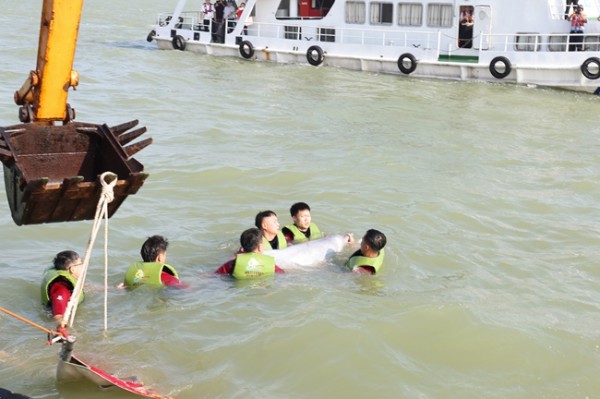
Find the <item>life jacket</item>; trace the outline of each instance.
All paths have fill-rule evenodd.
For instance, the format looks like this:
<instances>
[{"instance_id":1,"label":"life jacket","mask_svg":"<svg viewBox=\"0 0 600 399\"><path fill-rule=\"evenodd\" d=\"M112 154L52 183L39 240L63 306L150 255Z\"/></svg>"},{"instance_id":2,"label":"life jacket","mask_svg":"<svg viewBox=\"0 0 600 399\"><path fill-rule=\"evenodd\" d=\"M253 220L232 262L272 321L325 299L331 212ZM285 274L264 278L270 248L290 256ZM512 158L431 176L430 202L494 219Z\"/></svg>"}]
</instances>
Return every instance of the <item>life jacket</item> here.
<instances>
[{"instance_id":1,"label":"life jacket","mask_svg":"<svg viewBox=\"0 0 600 399\"><path fill-rule=\"evenodd\" d=\"M571 22L571 31L574 32L583 33L584 31L584 25L587 21L588 20L581 15L576 14L572 17Z\"/></svg>"},{"instance_id":2,"label":"life jacket","mask_svg":"<svg viewBox=\"0 0 600 399\"><path fill-rule=\"evenodd\" d=\"M42 304L46 306L50 305L50 294L49 296L50 287L57 279L62 278L66 279L70 285L69 289L72 293L77 282L77 281L73 275L66 270L57 270L53 268L47 270L44 275L42 280L41 289L41 300ZM79 298L79 304L84 300L84 293L82 292Z\"/></svg>"},{"instance_id":3,"label":"life jacket","mask_svg":"<svg viewBox=\"0 0 600 399\"><path fill-rule=\"evenodd\" d=\"M242 253L237 255L234 264L233 270L231 275L237 279L245 279L254 278L273 275L275 272L275 261L274 257L258 253Z\"/></svg>"},{"instance_id":4,"label":"life jacket","mask_svg":"<svg viewBox=\"0 0 600 399\"><path fill-rule=\"evenodd\" d=\"M294 224L286 226L285 227L292 232L293 236L293 243L299 243L304 242L321 238L324 235L320 231L316 224L311 223L309 227L310 232L310 236L308 237L302 232Z\"/></svg>"},{"instance_id":5,"label":"life jacket","mask_svg":"<svg viewBox=\"0 0 600 399\"><path fill-rule=\"evenodd\" d=\"M367 266L371 267L375 270L375 274L378 273L382 266L385 253L384 249L381 249L377 257L373 258L367 257L360 255L354 255L350 257L345 266L351 270L358 266Z\"/></svg>"},{"instance_id":6,"label":"life jacket","mask_svg":"<svg viewBox=\"0 0 600 399\"><path fill-rule=\"evenodd\" d=\"M175 269L170 265L158 262L136 262L130 266L125 275L124 284L128 287L136 287L141 285L162 286L161 273L164 267L166 272L173 275L174 277L179 278L179 277Z\"/></svg>"},{"instance_id":7,"label":"life jacket","mask_svg":"<svg viewBox=\"0 0 600 399\"><path fill-rule=\"evenodd\" d=\"M285 237L281 231L280 230L277 234L278 242L278 249L283 249L287 247L287 242L285 238ZM273 249L269 241L263 236L262 241L263 239L264 249L267 250L271 250Z\"/></svg>"}]
</instances>

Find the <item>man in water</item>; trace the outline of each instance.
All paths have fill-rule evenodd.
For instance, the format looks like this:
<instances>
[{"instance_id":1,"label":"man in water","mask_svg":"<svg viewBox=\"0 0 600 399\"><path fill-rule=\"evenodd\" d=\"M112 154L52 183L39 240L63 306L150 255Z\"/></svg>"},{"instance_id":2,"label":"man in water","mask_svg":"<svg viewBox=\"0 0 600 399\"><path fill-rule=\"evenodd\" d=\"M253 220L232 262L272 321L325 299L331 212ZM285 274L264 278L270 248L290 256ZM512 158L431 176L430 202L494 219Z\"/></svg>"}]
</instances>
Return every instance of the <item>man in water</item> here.
<instances>
[{"instance_id":1,"label":"man in water","mask_svg":"<svg viewBox=\"0 0 600 399\"><path fill-rule=\"evenodd\" d=\"M293 225L288 225L283 228L282 232L288 242L298 243L316 239L323 237L323 235L315 223L312 223L311 212L309 205L303 202L299 202L292 205L290 209L290 213L293 221Z\"/></svg>"},{"instance_id":2,"label":"man in water","mask_svg":"<svg viewBox=\"0 0 600 399\"><path fill-rule=\"evenodd\" d=\"M384 248L387 241L385 235L379 231L374 229L369 229L362 238L359 251L358 250L350 257L345 266L353 272L357 273L372 274L377 274L381 269L385 253Z\"/></svg>"}]
</instances>

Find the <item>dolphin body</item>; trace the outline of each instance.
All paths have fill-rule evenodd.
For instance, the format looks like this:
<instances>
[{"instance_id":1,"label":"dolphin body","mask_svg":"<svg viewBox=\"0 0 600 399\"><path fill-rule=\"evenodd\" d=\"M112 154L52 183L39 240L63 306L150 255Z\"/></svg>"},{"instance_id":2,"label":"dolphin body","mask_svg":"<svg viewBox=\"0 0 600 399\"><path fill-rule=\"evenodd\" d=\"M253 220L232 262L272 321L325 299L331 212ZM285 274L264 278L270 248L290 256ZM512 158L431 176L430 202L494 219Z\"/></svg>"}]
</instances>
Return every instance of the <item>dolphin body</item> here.
<instances>
[{"instance_id":1,"label":"dolphin body","mask_svg":"<svg viewBox=\"0 0 600 399\"><path fill-rule=\"evenodd\" d=\"M263 253L274 257L277 265L285 269L304 269L318 266L344 249L344 247L352 242L351 235L347 234L343 235L337 234L329 235L323 238L289 246L280 250L265 250Z\"/></svg>"}]
</instances>

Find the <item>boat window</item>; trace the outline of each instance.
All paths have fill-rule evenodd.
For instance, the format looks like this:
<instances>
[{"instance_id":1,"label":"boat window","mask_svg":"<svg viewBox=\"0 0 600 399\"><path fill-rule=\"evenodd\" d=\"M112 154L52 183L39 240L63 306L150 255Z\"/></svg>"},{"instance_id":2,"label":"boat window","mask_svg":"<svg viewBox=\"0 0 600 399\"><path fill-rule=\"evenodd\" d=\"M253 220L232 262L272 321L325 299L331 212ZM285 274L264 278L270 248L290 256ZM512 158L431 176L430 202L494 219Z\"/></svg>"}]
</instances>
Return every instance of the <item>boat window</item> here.
<instances>
[{"instance_id":1,"label":"boat window","mask_svg":"<svg viewBox=\"0 0 600 399\"><path fill-rule=\"evenodd\" d=\"M365 17L366 13L366 3L361 1L347 1L346 4L346 13L345 18L346 18L345 22L348 23L360 24L364 24L366 19Z\"/></svg>"},{"instance_id":2,"label":"boat window","mask_svg":"<svg viewBox=\"0 0 600 399\"><path fill-rule=\"evenodd\" d=\"M585 45L584 46L584 51L600 51L600 36L586 36L584 40Z\"/></svg>"},{"instance_id":3,"label":"boat window","mask_svg":"<svg viewBox=\"0 0 600 399\"><path fill-rule=\"evenodd\" d=\"M537 33L517 33L515 41L515 51L540 51L541 47L542 40L541 36Z\"/></svg>"},{"instance_id":4,"label":"boat window","mask_svg":"<svg viewBox=\"0 0 600 399\"><path fill-rule=\"evenodd\" d=\"M335 42L335 29L333 28L319 28L318 31L318 40L322 42Z\"/></svg>"},{"instance_id":5,"label":"boat window","mask_svg":"<svg viewBox=\"0 0 600 399\"><path fill-rule=\"evenodd\" d=\"M301 28L298 26L285 26L284 29L284 35L285 39L297 40L301 40L302 34Z\"/></svg>"},{"instance_id":6,"label":"boat window","mask_svg":"<svg viewBox=\"0 0 600 399\"><path fill-rule=\"evenodd\" d=\"M437 27L451 27L452 25L453 14L452 9L452 4L428 4L427 22L428 26Z\"/></svg>"},{"instance_id":7,"label":"boat window","mask_svg":"<svg viewBox=\"0 0 600 399\"><path fill-rule=\"evenodd\" d=\"M393 20L393 3L372 2L370 5L370 22L373 24L392 24Z\"/></svg>"},{"instance_id":8,"label":"boat window","mask_svg":"<svg viewBox=\"0 0 600 399\"><path fill-rule=\"evenodd\" d=\"M398 3L398 25L405 26L421 26L423 18L423 5L419 3Z\"/></svg>"},{"instance_id":9,"label":"boat window","mask_svg":"<svg viewBox=\"0 0 600 399\"><path fill-rule=\"evenodd\" d=\"M559 35L552 35L548 37L548 50L552 52L565 52L567 49L567 43L568 35L561 34Z\"/></svg>"}]
</instances>

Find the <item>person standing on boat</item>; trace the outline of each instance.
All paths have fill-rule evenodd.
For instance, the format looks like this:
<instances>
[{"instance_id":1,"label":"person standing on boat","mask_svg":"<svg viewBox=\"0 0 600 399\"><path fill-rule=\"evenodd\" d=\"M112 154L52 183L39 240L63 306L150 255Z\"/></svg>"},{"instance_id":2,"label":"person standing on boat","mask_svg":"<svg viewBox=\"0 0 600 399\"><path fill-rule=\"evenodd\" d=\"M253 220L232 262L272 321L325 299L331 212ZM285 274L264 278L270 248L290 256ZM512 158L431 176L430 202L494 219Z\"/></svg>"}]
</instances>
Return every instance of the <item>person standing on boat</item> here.
<instances>
[{"instance_id":1,"label":"person standing on boat","mask_svg":"<svg viewBox=\"0 0 600 399\"><path fill-rule=\"evenodd\" d=\"M263 277L272 275L276 273L284 273L283 269L276 265L274 257L262 253L265 246L263 235L258 228L249 228L241 234L240 239L241 251L237 254L235 258L225 263L214 272L217 274L228 274L237 279L243 279Z\"/></svg>"},{"instance_id":2,"label":"person standing on boat","mask_svg":"<svg viewBox=\"0 0 600 399\"><path fill-rule=\"evenodd\" d=\"M132 264L128 269L125 275L124 282L124 286L130 288L134 288L142 285L186 287L186 285L180 282L179 277L175 269L166 263L167 253L169 242L165 237L159 235L155 235L148 238L144 243L140 251L143 262L137 262Z\"/></svg>"},{"instance_id":3,"label":"person standing on boat","mask_svg":"<svg viewBox=\"0 0 600 399\"><path fill-rule=\"evenodd\" d=\"M77 252L70 250L66 250L58 253L53 260L53 266L45 271L42 281L41 288L41 301L43 305L49 307L52 313L52 317L59 327L58 331L66 337L66 328L60 327L62 323L65 312L82 269L83 264L81 259ZM83 292L79 299L81 303L84 298Z\"/></svg>"},{"instance_id":4,"label":"person standing on boat","mask_svg":"<svg viewBox=\"0 0 600 399\"><path fill-rule=\"evenodd\" d=\"M355 273L366 274L377 274L380 270L382 266L385 254L384 250L387 240L385 235L380 231L373 229L368 229L362 239L360 245L360 249L353 254L346 263L345 267Z\"/></svg>"},{"instance_id":5,"label":"person standing on boat","mask_svg":"<svg viewBox=\"0 0 600 399\"><path fill-rule=\"evenodd\" d=\"M285 226L282 230L282 232L288 242L299 243L322 238L323 235L317 225L312 222L310 206L303 202L299 202L292 205L290 209L290 213L293 221L293 224Z\"/></svg>"},{"instance_id":6,"label":"person standing on boat","mask_svg":"<svg viewBox=\"0 0 600 399\"><path fill-rule=\"evenodd\" d=\"M569 40L569 51L583 51L583 42L584 24L587 23L587 19L584 14L582 5L578 5L575 7L575 11L569 18L571 22L571 26Z\"/></svg>"},{"instance_id":7,"label":"person standing on boat","mask_svg":"<svg viewBox=\"0 0 600 399\"><path fill-rule=\"evenodd\" d=\"M204 27L203 28L204 31L208 32L209 28L210 22L214 15L214 8L210 0L205 0L202 10Z\"/></svg>"},{"instance_id":8,"label":"person standing on boat","mask_svg":"<svg viewBox=\"0 0 600 399\"><path fill-rule=\"evenodd\" d=\"M279 229L280 225L278 221L278 217L274 211L269 210L258 213L255 218L255 226L262 232L264 248L268 250L275 249L283 249L287 247L287 242L285 237Z\"/></svg>"},{"instance_id":9,"label":"person standing on boat","mask_svg":"<svg viewBox=\"0 0 600 399\"><path fill-rule=\"evenodd\" d=\"M243 2L242 1L238 7L237 6L236 13L236 19L239 21L241 21L241 17L245 8L245 3ZM247 26L244 20L244 25L243 34L246 35L248 34Z\"/></svg>"},{"instance_id":10,"label":"person standing on boat","mask_svg":"<svg viewBox=\"0 0 600 399\"><path fill-rule=\"evenodd\" d=\"M217 0L214 6L214 11L215 9L212 27L212 42L219 43L224 43L225 30L224 21L224 12L225 6L222 0Z\"/></svg>"},{"instance_id":11,"label":"person standing on boat","mask_svg":"<svg viewBox=\"0 0 600 399\"><path fill-rule=\"evenodd\" d=\"M474 22L473 17L473 6L461 6L461 16L459 30L459 41L458 48L472 48L473 30L473 26Z\"/></svg>"},{"instance_id":12,"label":"person standing on boat","mask_svg":"<svg viewBox=\"0 0 600 399\"><path fill-rule=\"evenodd\" d=\"M233 3L233 1L229 0L226 5L224 9L224 18L227 24L227 32L230 33L235 25L235 22L232 21L236 19L236 8Z\"/></svg>"}]
</instances>

